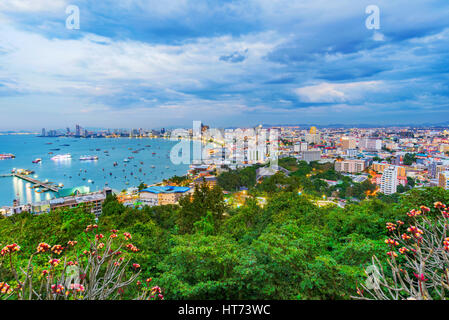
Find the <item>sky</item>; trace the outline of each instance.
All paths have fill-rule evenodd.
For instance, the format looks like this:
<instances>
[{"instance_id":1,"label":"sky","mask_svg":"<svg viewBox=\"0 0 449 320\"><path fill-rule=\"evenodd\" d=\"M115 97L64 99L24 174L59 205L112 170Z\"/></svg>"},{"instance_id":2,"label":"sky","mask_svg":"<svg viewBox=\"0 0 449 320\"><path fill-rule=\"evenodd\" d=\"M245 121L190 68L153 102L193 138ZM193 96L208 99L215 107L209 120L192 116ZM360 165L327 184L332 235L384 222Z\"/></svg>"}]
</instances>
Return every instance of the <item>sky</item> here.
<instances>
[{"instance_id":1,"label":"sky","mask_svg":"<svg viewBox=\"0 0 449 320\"><path fill-rule=\"evenodd\" d=\"M261 124L407 124L449 122L449 0L397 0L393 1L357 0L166 0L0 0L0 131L74 127L75 123L85 127L130 128L191 127L194 119L215 127L250 126ZM366 21L372 15L365 10L372 4L379 8L379 24L377 29L368 29ZM79 8L79 28L69 28L74 22L70 5Z\"/></svg>"}]
</instances>

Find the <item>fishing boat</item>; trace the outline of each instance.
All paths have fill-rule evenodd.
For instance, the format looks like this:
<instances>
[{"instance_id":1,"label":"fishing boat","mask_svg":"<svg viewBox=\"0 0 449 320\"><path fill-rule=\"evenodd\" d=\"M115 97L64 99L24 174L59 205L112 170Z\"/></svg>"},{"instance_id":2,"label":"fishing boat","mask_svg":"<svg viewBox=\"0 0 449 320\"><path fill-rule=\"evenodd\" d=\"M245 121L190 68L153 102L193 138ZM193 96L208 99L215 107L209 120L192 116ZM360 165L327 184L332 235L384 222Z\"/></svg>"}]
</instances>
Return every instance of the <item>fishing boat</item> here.
<instances>
[{"instance_id":1,"label":"fishing boat","mask_svg":"<svg viewBox=\"0 0 449 320\"><path fill-rule=\"evenodd\" d=\"M71 154L64 154L62 155L57 155L51 158L51 160L55 161L59 161L70 160L71 158Z\"/></svg>"},{"instance_id":2,"label":"fishing boat","mask_svg":"<svg viewBox=\"0 0 449 320\"><path fill-rule=\"evenodd\" d=\"M15 158L15 155L11 154L0 154L0 160L4 160L13 159Z\"/></svg>"},{"instance_id":3,"label":"fishing boat","mask_svg":"<svg viewBox=\"0 0 449 320\"><path fill-rule=\"evenodd\" d=\"M43 160L40 158L38 158L34 160L33 159L32 163L36 164L41 162Z\"/></svg>"},{"instance_id":4,"label":"fishing boat","mask_svg":"<svg viewBox=\"0 0 449 320\"><path fill-rule=\"evenodd\" d=\"M85 156L81 156L80 159L81 161L85 161L98 160L98 156L92 156L89 155Z\"/></svg>"}]
</instances>

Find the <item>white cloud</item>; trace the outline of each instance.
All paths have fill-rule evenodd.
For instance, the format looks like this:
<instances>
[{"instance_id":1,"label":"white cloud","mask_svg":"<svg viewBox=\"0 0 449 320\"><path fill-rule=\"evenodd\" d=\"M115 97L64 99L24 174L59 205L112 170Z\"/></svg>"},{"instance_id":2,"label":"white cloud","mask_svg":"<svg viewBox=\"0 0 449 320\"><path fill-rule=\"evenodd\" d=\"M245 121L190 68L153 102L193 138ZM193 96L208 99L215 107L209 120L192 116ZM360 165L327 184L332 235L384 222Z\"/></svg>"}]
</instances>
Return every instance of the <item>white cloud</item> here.
<instances>
[{"instance_id":1,"label":"white cloud","mask_svg":"<svg viewBox=\"0 0 449 320\"><path fill-rule=\"evenodd\" d=\"M381 89L383 82L381 81L362 81L364 82L341 83L323 83L316 85L308 86L296 89L295 92L303 102L312 102L310 103L321 102L330 103L347 102L353 100L359 99L367 92L377 91Z\"/></svg>"},{"instance_id":2,"label":"white cloud","mask_svg":"<svg viewBox=\"0 0 449 320\"><path fill-rule=\"evenodd\" d=\"M0 11L9 12L31 12L52 11L59 10L64 8L67 4L67 0L1 0L0 5Z\"/></svg>"},{"instance_id":3,"label":"white cloud","mask_svg":"<svg viewBox=\"0 0 449 320\"><path fill-rule=\"evenodd\" d=\"M81 39L49 39L39 34L19 30L3 24L0 28L0 66L0 83L16 91L23 92L61 93L71 91L101 94L119 91L131 84L158 90L170 89L176 91L202 89L212 82L231 85L236 78L247 73L261 73L260 65L265 65L264 73L277 65L262 60L266 54L282 41L273 33L266 33L235 38L230 36L210 38L201 38L194 41L173 45L150 44L137 41L112 41L111 39L86 33ZM248 50L248 59L237 66L233 66L219 61L219 57L244 48Z\"/></svg>"},{"instance_id":4,"label":"white cloud","mask_svg":"<svg viewBox=\"0 0 449 320\"><path fill-rule=\"evenodd\" d=\"M374 41L378 41L382 42L386 40L385 37L385 35L381 33L376 31L376 32L373 33L373 39Z\"/></svg>"}]
</instances>

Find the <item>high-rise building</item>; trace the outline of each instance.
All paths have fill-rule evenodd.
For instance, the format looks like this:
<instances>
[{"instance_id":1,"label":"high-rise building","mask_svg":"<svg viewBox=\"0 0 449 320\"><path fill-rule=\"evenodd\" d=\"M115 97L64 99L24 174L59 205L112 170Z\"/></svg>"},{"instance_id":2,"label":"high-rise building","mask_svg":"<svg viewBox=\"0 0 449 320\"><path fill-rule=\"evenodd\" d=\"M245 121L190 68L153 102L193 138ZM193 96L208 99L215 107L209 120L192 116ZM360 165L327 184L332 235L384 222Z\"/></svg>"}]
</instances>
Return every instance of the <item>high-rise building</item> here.
<instances>
[{"instance_id":1,"label":"high-rise building","mask_svg":"<svg viewBox=\"0 0 449 320\"><path fill-rule=\"evenodd\" d=\"M358 152L358 150L356 149L347 149L346 151L346 155L350 157L354 157L357 156Z\"/></svg>"},{"instance_id":2,"label":"high-rise building","mask_svg":"<svg viewBox=\"0 0 449 320\"><path fill-rule=\"evenodd\" d=\"M41 136L44 137L46 136L46 129L44 128L42 128L42 131Z\"/></svg>"},{"instance_id":3,"label":"high-rise building","mask_svg":"<svg viewBox=\"0 0 449 320\"><path fill-rule=\"evenodd\" d=\"M449 171L439 172L439 181L438 186L444 188L445 190L449 190Z\"/></svg>"},{"instance_id":4,"label":"high-rise building","mask_svg":"<svg viewBox=\"0 0 449 320\"><path fill-rule=\"evenodd\" d=\"M309 163L313 161L319 161L321 158L321 151L319 150L310 150L306 151L302 151L301 153L300 160L307 161L305 162Z\"/></svg>"},{"instance_id":5,"label":"high-rise building","mask_svg":"<svg viewBox=\"0 0 449 320\"><path fill-rule=\"evenodd\" d=\"M321 138L320 134L315 134L310 133L305 135L305 141L309 144L319 144L321 142Z\"/></svg>"},{"instance_id":6,"label":"high-rise building","mask_svg":"<svg viewBox=\"0 0 449 320\"><path fill-rule=\"evenodd\" d=\"M362 138L359 143L359 149L365 150L368 151L378 151L382 149L382 140L378 139L366 138Z\"/></svg>"},{"instance_id":7,"label":"high-rise building","mask_svg":"<svg viewBox=\"0 0 449 320\"><path fill-rule=\"evenodd\" d=\"M351 149L355 149L357 145L356 139L352 137L343 137L341 141L342 143L342 149L344 150Z\"/></svg>"},{"instance_id":8,"label":"high-rise building","mask_svg":"<svg viewBox=\"0 0 449 320\"><path fill-rule=\"evenodd\" d=\"M428 174L431 179L433 179L437 178L437 162L434 161L430 163L428 167Z\"/></svg>"},{"instance_id":9,"label":"high-rise building","mask_svg":"<svg viewBox=\"0 0 449 320\"><path fill-rule=\"evenodd\" d=\"M78 125L76 125L76 129L75 133L76 131L76 136L81 136L81 130L82 128Z\"/></svg>"},{"instance_id":10,"label":"high-rise building","mask_svg":"<svg viewBox=\"0 0 449 320\"><path fill-rule=\"evenodd\" d=\"M381 192L387 195L393 194L397 192L398 180L398 167L396 166L390 166L386 168L385 168L382 175L381 182L381 187L380 185Z\"/></svg>"},{"instance_id":11,"label":"high-rise building","mask_svg":"<svg viewBox=\"0 0 449 320\"><path fill-rule=\"evenodd\" d=\"M306 142L298 142L298 143L294 145L294 152L298 152L298 153L303 151L307 151L308 149L308 143Z\"/></svg>"},{"instance_id":12,"label":"high-rise building","mask_svg":"<svg viewBox=\"0 0 449 320\"><path fill-rule=\"evenodd\" d=\"M339 172L356 173L362 172L365 168L365 164L366 164L365 160L351 159L347 159L349 160L337 161L335 163L335 170Z\"/></svg>"}]
</instances>

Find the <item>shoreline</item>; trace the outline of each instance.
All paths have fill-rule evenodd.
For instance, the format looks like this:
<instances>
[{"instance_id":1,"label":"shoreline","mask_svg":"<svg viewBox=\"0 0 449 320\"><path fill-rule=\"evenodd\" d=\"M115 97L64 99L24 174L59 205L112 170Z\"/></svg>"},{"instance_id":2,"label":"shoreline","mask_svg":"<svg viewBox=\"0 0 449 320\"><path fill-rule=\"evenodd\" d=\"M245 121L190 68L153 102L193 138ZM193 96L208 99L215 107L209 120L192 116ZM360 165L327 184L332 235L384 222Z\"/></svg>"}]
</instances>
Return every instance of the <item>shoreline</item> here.
<instances>
[{"instance_id":1,"label":"shoreline","mask_svg":"<svg viewBox=\"0 0 449 320\"><path fill-rule=\"evenodd\" d=\"M110 162L105 164L102 172L101 165L86 167L89 172L86 176L86 181L89 179L96 182L100 179L100 183L84 183L91 188L91 194L105 189L110 188L119 193L123 190L127 190L130 188L137 188L141 182L149 185L160 185L174 176L189 176L191 162L183 169L177 169L178 166L173 164L170 160L169 156L171 150L169 146L162 146L166 141L177 142L168 138L158 137L113 137L108 139L116 139L122 141L121 145L116 146L118 153L112 153L111 160L106 160ZM45 196L49 194L51 198L55 198L55 193L47 192L39 194L41 198L37 197L33 189L18 181L13 184L15 196L8 197L8 185L13 183L11 179L2 183L6 189L5 199L0 203L0 207L11 207L14 199L20 199L21 204L32 204L49 199ZM74 188L84 185L76 175L78 172L76 168L80 166L78 162L74 162L75 167L71 166L69 170L59 167L58 174L54 175L48 174L52 172L52 167L45 167L45 165L36 168L45 168L45 172L37 170L37 174L42 177L39 179L61 182L65 185L63 188ZM151 154L147 156L141 153L145 158L138 157L126 167L119 161L122 157L126 157L128 152L124 149L130 147L134 149L139 148L134 140L132 145L123 144L124 139L137 140L147 139L152 140L158 140L161 144L159 148L163 150L157 151L158 144L154 145L145 150L158 152L158 155L152 159ZM12 150L21 161L18 163L16 158L6 165L1 170L0 174L9 173L13 167L27 166L24 163L27 158L33 158L28 154L18 154L16 150ZM88 148L95 148L95 146L86 145L82 145L80 150L62 149L61 152L75 153L78 157L78 153L89 153ZM116 181L111 183L108 175L109 167L111 163L111 173L115 171ZM92 138L56 137L47 137L50 138L66 138L60 142L63 143L71 138L76 140L80 139L87 140ZM112 141L107 147L97 146L103 150L107 149L111 152L110 147L115 147ZM112 168L112 162L120 162L119 169ZM156 165L155 170L145 167L150 164ZM72 176L75 178L72 183L68 183L67 178ZM25 143L29 143L29 139L34 141L33 135L27 135L30 137ZM143 171L136 172L138 165ZM108 184L103 183L104 179L105 174ZM129 185L124 185L124 176ZM163 168L170 165L169 171ZM144 166L141 162L139 166L138 161L147 163ZM102 156L99 162L105 160ZM122 174L122 169L128 171ZM18 192L17 186L21 186ZM134 178L139 180L133 182ZM31 164L28 168L32 169ZM154 182L151 181L154 176ZM142 174L146 174L145 178ZM128 174L131 170L131 175ZM64 174L64 179L61 175ZM157 179L158 175L161 178Z\"/></svg>"}]
</instances>

